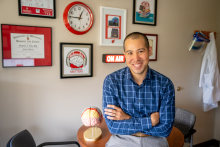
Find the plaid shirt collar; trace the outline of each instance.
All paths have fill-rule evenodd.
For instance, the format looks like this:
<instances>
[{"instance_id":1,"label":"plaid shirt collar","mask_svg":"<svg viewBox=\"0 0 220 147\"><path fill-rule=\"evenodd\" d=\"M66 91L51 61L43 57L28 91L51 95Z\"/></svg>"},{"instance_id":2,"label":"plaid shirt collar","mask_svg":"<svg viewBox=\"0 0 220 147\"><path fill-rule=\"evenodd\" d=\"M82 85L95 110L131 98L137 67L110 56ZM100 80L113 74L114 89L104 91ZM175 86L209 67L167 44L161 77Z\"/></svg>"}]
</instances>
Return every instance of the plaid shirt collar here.
<instances>
[{"instance_id":1,"label":"plaid shirt collar","mask_svg":"<svg viewBox=\"0 0 220 147\"><path fill-rule=\"evenodd\" d=\"M131 79L133 81L135 80L133 78L129 67L127 67L125 73L125 79ZM145 81L147 79L149 79L150 81L151 77L151 69L148 65L148 68L146 76L144 80Z\"/></svg>"}]
</instances>

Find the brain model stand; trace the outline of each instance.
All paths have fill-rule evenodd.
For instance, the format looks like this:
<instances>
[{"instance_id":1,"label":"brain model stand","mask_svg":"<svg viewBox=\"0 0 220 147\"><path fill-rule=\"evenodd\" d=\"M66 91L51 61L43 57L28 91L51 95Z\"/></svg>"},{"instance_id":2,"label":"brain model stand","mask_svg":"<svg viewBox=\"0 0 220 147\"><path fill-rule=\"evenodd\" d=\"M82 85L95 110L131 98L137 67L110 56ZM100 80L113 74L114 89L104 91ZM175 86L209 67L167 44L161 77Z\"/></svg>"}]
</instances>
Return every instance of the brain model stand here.
<instances>
[{"instance_id":1,"label":"brain model stand","mask_svg":"<svg viewBox=\"0 0 220 147\"><path fill-rule=\"evenodd\" d=\"M100 125L103 119L103 117L102 113L100 109L96 107L89 107L85 109L84 109L83 113L82 111L81 119L84 125L86 126L90 126L91 127L84 132L84 139L87 141L95 141L99 139L101 137L102 133L101 129L96 126Z\"/></svg>"}]
</instances>

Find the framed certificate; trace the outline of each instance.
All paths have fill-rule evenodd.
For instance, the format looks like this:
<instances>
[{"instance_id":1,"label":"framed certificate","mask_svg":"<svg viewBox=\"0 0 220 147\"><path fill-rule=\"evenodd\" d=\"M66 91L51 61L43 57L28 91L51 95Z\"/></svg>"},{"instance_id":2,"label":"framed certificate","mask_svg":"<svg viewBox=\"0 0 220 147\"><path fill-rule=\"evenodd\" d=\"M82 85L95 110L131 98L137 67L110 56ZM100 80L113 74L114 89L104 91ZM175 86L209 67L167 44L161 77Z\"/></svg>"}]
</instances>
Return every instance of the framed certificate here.
<instances>
[{"instance_id":1,"label":"framed certificate","mask_svg":"<svg viewBox=\"0 0 220 147\"><path fill-rule=\"evenodd\" d=\"M56 18L55 5L55 0L18 0L19 11L19 15L21 16L25 16L38 17L51 18L55 19Z\"/></svg>"},{"instance_id":2,"label":"framed certificate","mask_svg":"<svg viewBox=\"0 0 220 147\"><path fill-rule=\"evenodd\" d=\"M5 67L21 67L28 66L32 67L39 66L52 66L52 58L51 54L52 50L52 28L48 27L23 26L18 25L2 24L1 23L2 41L2 66Z\"/></svg>"},{"instance_id":3,"label":"framed certificate","mask_svg":"<svg viewBox=\"0 0 220 147\"><path fill-rule=\"evenodd\" d=\"M92 77L93 75L93 44L77 43L60 43L60 78L75 78L88 77Z\"/></svg>"}]
</instances>

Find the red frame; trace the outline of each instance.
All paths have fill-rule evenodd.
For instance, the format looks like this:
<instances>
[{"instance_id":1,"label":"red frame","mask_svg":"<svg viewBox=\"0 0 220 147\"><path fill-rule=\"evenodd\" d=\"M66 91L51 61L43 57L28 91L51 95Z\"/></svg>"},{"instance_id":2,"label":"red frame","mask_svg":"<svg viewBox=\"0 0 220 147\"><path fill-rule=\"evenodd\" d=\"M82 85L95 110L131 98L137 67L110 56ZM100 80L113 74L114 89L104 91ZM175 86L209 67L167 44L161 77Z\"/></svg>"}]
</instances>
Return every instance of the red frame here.
<instances>
[{"instance_id":1,"label":"red frame","mask_svg":"<svg viewBox=\"0 0 220 147\"><path fill-rule=\"evenodd\" d=\"M106 22L106 27L105 25L106 28L105 29L106 33L104 34L106 34L105 38L108 39L119 39L120 41L121 37L121 16L117 15L112 15L106 14L106 18L105 16ZM117 27L113 26L109 26L108 23L108 16L114 16L119 17L119 26ZM118 28L119 30L119 38L108 38L108 28Z\"/></svg>"},{"instance_id":2,"label":"red frame","mask_svg":"<svg viewBox=\"0 0 220 147\"><path fill-rule=\"evenodd\" d=\"M43 59L34 59L34 66L30 66L32 67L39 66L52 66L52 28L48 27L44 27L28 26L15 25L5 24L1 24L2 38L2 60L7 59L12 59L11 56L11 42L10 33L30 34L39 34L44 35L44 42L45 54L45 58ZM2 64L4 68L4 60L2 63ZM24 58L16 58L19 59L24 59ZM21 67L19 65L15 66L16 67L18 66ZM14 66L10 66L13 67L15 67ZM27 67L26 65L25 67Z\"/></svg>"},{"instance_id":3,"label":"red frame","mask_svg":"<svg viewBox=\"0 0 220 147\"><path fill-rule=\"evenodd\" d=\"M63 15L63 20L66 27L69 31L77 35L82 35L88 32L91 28L93 24L94 20L93 14L90 8L85 4L81 2L77 1L70 3L65 9ZM88 29L87 30L82 32L80 31L75 30L69 25L68 20L68 15L69 9L74 5L82 5L87 9L90 14L90 16L91 20L89 25L90 25Z\"/></svg>"},{"instance_id":4,"label":"red frame","mask_svg":"<svg viewBox=\"0 0 220 147\"><path fill-rule=\"evenodd\" d=\"M158 39L158 35L156 34L145 34L143 35L150 36L155 36L156 38L156 50L155 55L156 53L155 58L156 59L149 59L149 61L157 61L157 53Z\"/></svg>"}]
</instances>

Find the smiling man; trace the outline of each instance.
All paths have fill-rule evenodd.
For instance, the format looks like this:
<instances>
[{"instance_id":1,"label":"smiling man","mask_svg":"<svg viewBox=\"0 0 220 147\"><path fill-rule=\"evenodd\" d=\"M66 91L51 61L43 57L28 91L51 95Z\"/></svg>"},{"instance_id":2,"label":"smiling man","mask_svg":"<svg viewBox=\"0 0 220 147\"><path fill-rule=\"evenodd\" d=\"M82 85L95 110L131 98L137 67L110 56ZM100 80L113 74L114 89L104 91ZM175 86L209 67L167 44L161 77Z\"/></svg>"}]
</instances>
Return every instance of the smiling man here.
<instances>
[{"instance_id":1,"label":"smiling man","mask_svg":"<svg viewBox=\"0 0 220 147\"><path fill-rule=\"evenodd\" d=\"M175 115L175 92L174 87L170 79L154 70L148 66L150 56L152 52L149 48L149 43L147 38L144 34L137 32L133 32L126 37L124 41L124 54L126 59L127 67L114 72L105 78L103 86L103 111L107 126L112 135L105 147L123 147L121 146L130 147L136 146L145 147L169 147L168 143L166 139L169 135L172 129Z\"/></svg>"}]
</instances>

